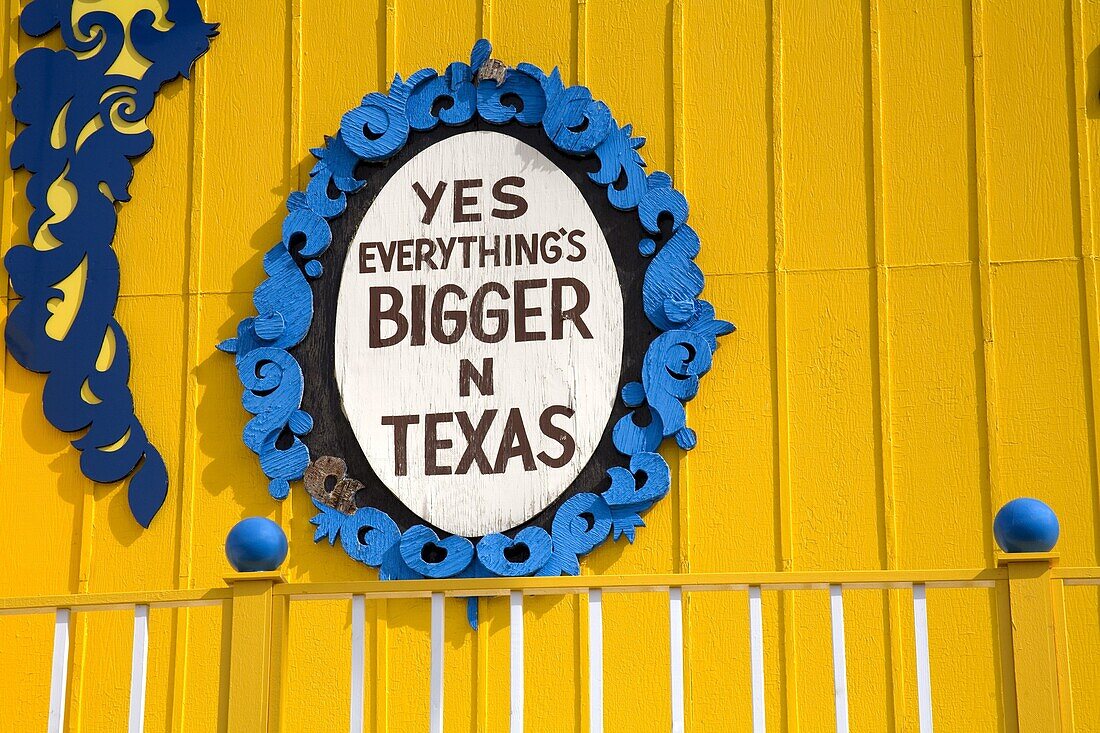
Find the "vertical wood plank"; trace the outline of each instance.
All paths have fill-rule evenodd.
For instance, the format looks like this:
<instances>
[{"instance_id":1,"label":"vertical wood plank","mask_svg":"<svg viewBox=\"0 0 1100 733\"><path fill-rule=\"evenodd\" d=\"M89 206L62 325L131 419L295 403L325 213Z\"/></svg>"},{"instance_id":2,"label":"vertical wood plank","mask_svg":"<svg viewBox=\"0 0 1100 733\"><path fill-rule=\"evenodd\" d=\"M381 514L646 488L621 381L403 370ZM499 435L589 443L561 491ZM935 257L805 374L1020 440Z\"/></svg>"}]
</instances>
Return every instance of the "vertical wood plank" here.
<instances>
[{"instance_id":1,"label":"vertical wood plank","mask_svg":"<svg viewBox=\"0 0 1100 733\"><path fill-rule=\"evenodd\" d=\"M230 681L227 718L229 731L264 731L268 729L272 683L272 629L273 587L280 577L277 573L262 573L256 572L229 577L233 590L231 609L230 652Z\"/></svg>"},{"instance_id":2,"label":"vertical wood plank","mask_svg":"<svg viewBox=\"0 0 1100 733\"><path fill-rule=\"evenodd\" d=\"M984 0L972 0L971 13L972 96L975 156L975 207L977 236L976 265L978 271L977 286L983 341L982 364L984 415L984 430L987 449L987 479L991 507L995 510L1003 504L1000 482L1000 443L998 413L996 352L994 348L993 295L991 291L989 231L988 170L987 99L985 61ZM992 516L988 519L987 536L992 538ZM990 542L989 553L991 559L993 546Z\"/></svg>"},{"instance_id":3,"label":"vertical wood plank","mask_svg":"<svg viewBox=\"0 0 1100 733\"><path fill-rule=\"evenodd\" d=\"M589 670L587 636L588 597L583 592L566 596L532 595L525 597L524 646L524 659L538 660L538 664L527 665L524 670L524 707L525 728L536 732L549 726L563 733L581 733L586 730L588 707L588 678Z\"/></svg>"},{"instance_id":4,"label":"vertical wood plank","mask_svg":"<svg viewBox=\"0 0 1100 733\"><path fill-rule=\"evenodd\" d=\"M283 731L294 731L311 729L363 733L361 721L366 717L365 702L362 692L356 700L356 691L365 689L355 681L358 664L356 649L363 649L365 642L356 640L357 629L364 629L357 619L356 594L346 599L329 599L290 603L286 636L287 668L290 672L281 701ZM325 690L324 701L319 703L314 697L299 694L301 690ZM362 673L366 676L366 665L364 660ZM273 628L273 641L279 640ZM273 690L272 701L277 701Z\"/></svg>"},{"instance_id":5,"label":"vertical wood plank","mask_svg":"<svg viewBox=\"0 0 1100 733\"><path fill-rule=\"evenodd\" d=\"M773 130L771 88L775 82L771 73L772 16L770 3L685 3L683 57L677 60L683 67L684 82L682 127L687 131L682 136L687 169L677 179L689 193L691 226L699 233L703 246L696 260L708 277L706 291L712 290L712 274L765 273L770 269L773 221L771 141ZM730 231L738 231L737 246L729 246L724 238ZM714 176L714 161L722 161L723 176ZM736 135L712 134L720 130L738 130ZM722 90L737 89L736 98Z\"/></svg>"},{"instance_id":6,"label":"vertical wood plank","mask_svg":"<svg viewBox=\"0 0 1100 733\"><path fill-rule=\"evenodd\" d=\"M1066 0L1043 2L985 0L982 4L983 66L984 71L988 200L990 214L989 247L993 262L1064 258L1076 256L1075 210L1079 203L1073 181L1076 163L1073 151L1072 78L1069 28L1070 12Z\"/></svg>"},{"instance_id":7,"label":"vertical wood plank","mask_svg":"<svg viewBox=\"0 0 1100 733\"><path fill-rule=\"evenodd\" d=\"M521 61L533 63L547 71L559 67L563 80L574 84L576 76L577 3L573 0L492 0L492 34L486 37L492 41L494 56L513 67Z\"/></svg>"},{"instance_id":8,"label":"vertical wood plank","mask_svg":"<svg viewBox=\"0 0 1100 733\"><path fill-rule=\"evenodd\" d=\"M389 655L388 651L389 639L388 619L389 615L389 605L385 599L379 599L374 602L375 615L374 620L374 670L375 676L373 688L374 733L386 733L389 729L388 723Z\"/></svg>"},{"instance_id":9,"label":"vertical wood plank","mask_svg":"<svg viewBox=\"0 0 1100 733\"><path fill-rule=\"evenodd\" d=\"M396 8L397 0L385 0L385 58L383 75L380 80L380 87L384 88L396 74L397 54L397 13Z\"/></svg>"},{"instance_id":10,"label":"vertical wood plank","mask_svg":"<svg viewBox=\"0 0 1100 733\"><path fill-rule=\"evenodd\" d=\"M982 347L980 365L982 411L980 417L986 452L985 470L988 501L991 510L985 517L984 535L987 539L987 563L992 561L994 546L992 535L993 512L1003 504L1007 498L1002 485L1002 447L997 350L995 346L994 305L996 301L992 279L990 177L990 127L986 32L985 28L986 0L971 0L970 34L972 130L974 177L974 224L976 244L973 256L976 270L975 297L981 327ZM997 659L1000 673L1000 690L1011 690L1013 669L1009 626L1009 603L1007 588L998 589L996 600ZM1016 721L1017 709L1015 696L1000 691L999 723L1008 727Z\"/></svg>"},{"instance_id":11,"label":"vertical wood plank","mask_svg":"<svg viewBox=\"0 0 1100 733\"><path fill-rule=\"evenodd\" d=\"M1092 364L1090 357L1089 296L1088 269L1077 259L1078 217L1062 222L1078 195L1076 187L1063 195L1061 181L1077 177L1077 159L1069 154L1070 142L1064 140L1075 118L1064 98L1073 81L1064 71L1072 43L1062 2L1055 14L1051 5L1023 3L1010 16L999 3L988 3L984 22L990 141L989 189L992 314L996 352L1002 499L1036 495L1051 505L1062 521L1062 538L1058 546L1063 562L1074 565L1094 565L1098 558L1096 524L1100 515L1096 492L1100 481L1096 465ZM1022 48L1043 62L1057 51L1059 55L1052 68L1025 66L1026 70L1006 84L1011 68L1005 55ZM1020 94L1020 87L1029 88L1027 107L1009 115L1003 100ZM1019 156L1008 169L1008 145L1020 146ZM1033 194L1027 205L1004 206L1006 196L1023 202L1027 193ZM1092 501L1081 502L1082 488L1088 486ZM1047 122L1022 124L1031 114ZM1056 121L1053 109L1063 117Z\"/></svg>"},{"instance_id":12,"label":"vertical wood plank","mask_svg":"<svg viewBox=\"0 0 1100 733\"><path fill-rule=\"evenodd\" d=\"M419 69L429 67L441 70L454 60L469 60L471 48L478 37L479 26L481 22L481 0L397 0L395 17L396 69L404 78Z\"/></svg>"},{"instance_id":13,"label":"vertical wood plank","mask_svg":"<svg viewBox=\"0 0 1100 733\"><path fill-rule=\"evenodd\" d=\"M783 0L774 11L782 15L785 40L783 52L785 106L783 164L786 169L787 263L791 269L866 267L871 244L868 178L870 151L867 147L867 110L871 100L866 99L863 4L836 0Z\"/></svg>"},{"instance_id":14,"label":"vertical wood plank","mask_svg":"<svg viewBox=\"0 0 1100 733\"><path fill-rule=\"evenodd\" d=\"M870 218L873 253L870 263L874 268L874 315L876 344L873 350L873 369L877 378L873 384L878 415L878 445L876 455L880 486L881 544L885 568L891 570L898 569L898 542L895 474L894 464L893 371L890 287L892 252L886 227L884 178L887 165L884 150L882 43L880 10L881 0L867 0L866 83L869 109L867 138L870 151ZM884 595L887 608L887 658L885 666L889 682L886 725L891 726L905 715L905 664L902 640L901 595L899 590L889 590Z\"/></svg>"},{"instance_id":15,"label":"vertical wood plank","mask_svg":"<svg viewBox=\"0 0 1100 733\"><path fill-rule=\"evenodd\" d=\"M305 2L301 8L300 115L300 139L295 153L301 174L307 175L312 159L308 150L323 144L325 135L333 136L339 128L342 115L357 104L370 91L387 91L393 74L386 76L386 32L388 28L384 3L377 0L328 0L324 3ZM340 73L333 73L333 60L340 58Z\"/></svg>"},{"instance_id":16,"label":"vertical wood plank","mask_svg":"<svg viewBox=\"0 0 1100 733\"><path fill-rule=\"evenodd\" d=\"M204 227L209 240L231 244L210 249L202 260L203 282L209 292L251 292L263 279L262 254L280 239L286 197L296 184L296 172L286 169L291 147L292 57L290 1L268 3L264 13L236 0L206 0L206 17L220 22L220 33L205 61L208 96L219 101L207 108L205 135L206 158Z\"/></svg>"},{"instance_id":17,"label":"vertical wood plank","mask_svg":"<svg viewBox=\"0 0 1100 733\"><path fill-rule=\"evenodd\" d=\"M492 730L490 719L493 707L490 690L494 682L491 643L496 616L488 611L495 598L479 598L474 601L478 607L479 621L475 636L475 645L471 668L473 694L474 698L473 704L474 722L478 731L487 731ZM488 6L483 3L483 11Z\"/></svg>"},{"instance_id":18,"label":"vertical wood plank","mask_svg":"<svg viewBox=\"0 0 1100 733\"><path fill-rule=\"evenodd\" d=\"M1080 222L1082 258L1086 279L1089 372L1087 384L1090 392L1092 425L1090 437L1094 448L1093 471L1100 462L1100 441L1098 437L1100 394L1097 381L1100 376L1100 310L1097 305L1099 285L1097 271L1098 243L1098 213L1100 198L1100 173L1097 169L1097 154L1100 149L1100 3L1090 0L1069 0L1073 25L1074 80L1077 145L1076 152L1080 190ZM1067 589L1063 595L1073 604L1065 607L1068 659L1059 658L1060 665L1064 665L1064 683L1061 690L1063 701L1063 718L1069 730L1080 730L1089 726L1100 728L1100 666L1093 663L1100 648L1100 625L1082 620L1100 618L1100 596L1093 588ZM1094 505L1100 505L1100 483L1097 484L1093 500ZM1100 537L1100 524L1093 519L1093 535ZM1062 591L1058 582L1055 591Z\"/></svg>"},{"instance_id":19,"label":"vertical wood plank","mask_svg":"<svg viewBox=\"0 0 1100 733\"><path fill-rule=\"evenodd\" d=\"M1089 129L1088 108L1099 95L1094 90L1090 95L1087 65L1087 46L1083 8L1080 0L1068 0L1072 19L1070 24L1073 86L1073 112L1071 125L1074 135L1072 142L1075 159L1074 181L1078 200L1076 229L1079 240L1078 254L1081 258L1082 284L1085 306L1082 316L1087 338L1087 372L1085 376L1085 388L1091 421L1088 437L1091 449L1094 503L1100 503L1100 438L1097 427L1100 423L1100 392L1097 388L1097 377L1100 373L1100 295L1098 291L1097 252L1093 220L1093 187L1094 164ZM1092 523L1093 536L1100 541L1100 530L1095 519Z\"/></svg>"},{"instance_id":20,"label":"vertical wood plank","mask_svg":"<svg viewBox=\"0 0 1100 733\"><path fill-rule=\"evenodd\" d=\"M889 236L891 265L965 264L971 260L973 172L971 161L970 96L967 90L970 82L969 4L945 0L880 0L876 3L878 18L882 163L883 225Z\"/></svg>"},{"instance_id":21,"label":"vertical wood plank","mask_svg":"<svg viewBox=\"0 0 1100 733\"><path fill-rule=\"evenodd\" d=\"M1062 732L1061 705L1059 697L1054 608L1051 570L1056 556L1037 554L1029 556L998 555L998 565L1007 566L1009 575L1008 588L1014 680L1013 696L1016 702L1016 719L1021 733Z\"/></svg>"},{"instance_id":22,"label":"vertical wood plank","mask_svg":"<svg viewBox=\"0 0 1100 733\"><path fill-rule=\"evenodd\" d=\"M769 103L771 111L770 147L772 184L771 211L772 258L770 264L773 275L773 335L775 346L774 410L776 415L775 446L775 471L777 486L779 553L777 568L782 571L794 570L796 566L793 526L793 494L791 470L791 443L789 325L789 280L787 270L787 211L785 101L785 31L783 19L788 0L772 0L769 19L770 67ZM781 709L789 729L799 730L798 690L798 634L795 624L796 606L793 594L780 594L782 636L784 697Z\"/></svg>"}]
</instances>

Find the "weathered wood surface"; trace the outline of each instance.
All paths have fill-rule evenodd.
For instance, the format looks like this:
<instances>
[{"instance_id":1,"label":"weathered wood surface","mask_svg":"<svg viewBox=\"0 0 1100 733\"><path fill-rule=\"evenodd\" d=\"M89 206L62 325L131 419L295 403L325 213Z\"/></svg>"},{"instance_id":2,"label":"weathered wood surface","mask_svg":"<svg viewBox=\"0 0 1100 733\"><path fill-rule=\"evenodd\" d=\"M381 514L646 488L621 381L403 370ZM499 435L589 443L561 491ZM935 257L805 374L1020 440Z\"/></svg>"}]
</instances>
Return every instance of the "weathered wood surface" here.
<instances>
[{"instance_id":1,"label":"weathered wood surface","mask_svg":"<svg viewBox=\"0 0 1100 733\"><path fill-rule=\"evenodd\" d=\"M127 329L146 428L184 489L160 510L167 521L138 536L122 492L84 484L67 439L40 418L41 379L7 360L0 438L5 503L0 524L0 592L20 595L209 587L222 583L224 533L244 514L271 514L290 528L292 579L317 581L359 578L361 566L313 540L305 491L275 509L254 457L239 440L245 421L233 365L211 347L232 334L262 276L262 253L278 240L286 196L306 183L312 148L368 90L384 89L394 74L465 57L474 38L489 37L499 58L528 60L588 85L647 140L648 156L689 195L710 297L740 328L691 410L703 441L675 470L671 496L648 515L644 545L588 556L597 572L973 567L992 564L992 511L1007 497L1038 493L1065 522L1059 548L1065 565L1097 565L1095 377L1100 358L1094 272L1100 105L1095 71L1100 6L1082 1L778 0L774 3L571 0L419 0L292 2L205 0L206 17L222 25L216 48L198 64L193 84L159 100L150 120L158 144L141 162L117 230L124 267L118 320ZM927 601L933 690L969 686L965 701L934 696L936 730L985 731L1004 727L1003 697L990 654L996 608L988 591L930 590ZM223 613L217 608L151 612L147 729L218 730ZM687 730L752 729L748 601L684 593ZM608 592L603 599L607 729L669 730L667 603L658 595L625 599ZM831 709L831 674L827 596L783 608L763 594L767 724L808 729ZM423 601L367 603L365 718L378 730L427 729L428 607ZM539 596L525 610L527 730L582 731L586 661L585 604ZM863 631L847 638L853 730L918 719L915 689L908 611L888 631L880 594L860 591L845 599L845 621ZM350 601L320 601L293 612L289 655L297 689L284 714L285 729L348 728ZM466 633L464 603L447 603L445 729L507 728L508 604L503 598L482 602L483 641ZM69 681L74 701L65 718L87 731L124 729L126 710L107 701L126 687L133 619L123 612L97 617L73 613L72 647L86 662ZM0 618L0 685L25 714L46 718L52 621L47 615ZM1072 681L1078 726L1100 726L1100 630L1094 589L1068 588ZM26 239L25 175L5 176L0 214L4 246ZM8 0L1 35L5 71L34 40L13 35L19 2ZM169 674L169 657L187 657L187 675ZM4 103L0 115L9 147L15 128ZM900 640L897 657L883 658L891 632ZM9 100L15 79L0 75Z\"/></svg>"}]
</instances>

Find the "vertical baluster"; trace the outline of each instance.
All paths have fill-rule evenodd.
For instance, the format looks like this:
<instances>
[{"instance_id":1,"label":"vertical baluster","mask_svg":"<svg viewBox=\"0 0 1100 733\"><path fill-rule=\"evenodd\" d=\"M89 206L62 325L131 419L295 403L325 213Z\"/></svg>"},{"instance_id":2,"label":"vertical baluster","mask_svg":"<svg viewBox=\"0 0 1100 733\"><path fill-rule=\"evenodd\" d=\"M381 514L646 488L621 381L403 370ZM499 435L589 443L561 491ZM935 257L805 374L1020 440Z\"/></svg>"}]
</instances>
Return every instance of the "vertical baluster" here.
<instances>
[{"instance_id":1,"label":"vertical baluster","mask_svg":"<svg viewBox=\"0 0 1100 733\"><path fill-rule=\"evenodd\" d=\"M603 660L602 589L594 588L589 590L588 623L589 628L588 639L589 673L589 733L603 733Z\"/></svg>"},{"instance_id":2,"label":"vertical baluster","mask_svg":"<svg viewBox=\"0 0 1100 733\"><path fill-rule=\"evenodd\" d=\"M66 608L60 608L55 610L55 631L54 635L48 724L48 733L60 733L64 728L64 717L67 694L68 662L70 638L70 610Z\"/></svg>"},{"instance_id":3,"label":"vertical baluster","mask_svg":"<svg viewBox=\"0 0 1100 733\"><path fill-rule=\"evenodd\" d=\"M762 613L761 590L759 586L750 586L749 591L750 639L751 680L753 723L753 733L765 733L765 710Z\"/></svg>"},{"instance_id":4,"label":"vertical baluster","mask_svg":"<svg viewBox=\"0 0 1100 733\"><path fill-rule=\"evenodd\" d=\"M524 639L523 616L523 592L518 590L512 590L510 595L510 733L522 733L524 725Z\"/></svg>"},{"instance_id":5,"label":"vertical baluster","mask_svg":"<svg viewBox=\"0 0 1100 733\"><path fill-rule=\"evenodd\" d=\"M129 718L128 733L143 733L147 678L148 642L148 629L149 609L148 605L136 605L134 609L134 626L131 671Z\"/></svg>"},{"instance_id":6,"label":"vertical baluster","mask_svg":"<svg viewBox=\"0 0 1100 733\"><path fill-rule=\"evenodd\" d=\"M928 633L926 599L926 589L924 583L918 583L913 585L914 624L918 697L919 725L920 733L933 733Z\"/></svg>"},{"instance_id":7,"label":"vertical baluster","mask_svg":"<svg viewBox=\"0 0 1100 733\"><path fill-rule=\"evenodd\" d=\"M444 595L440 592L434 592L431 596L431 661L430 684L430 733L443 733L443 706L444 684L443 676L444 652Z\"/></svg>"},{"instance_id":8,"label":"vertical baluster","mask_svg":"<svg viewBox=\"0 0 1100 733\"><path fill-rule=\"evenodd\" d=\"M837 733L848 733L849 729L848 712L848 699L846 675L846 658L844 620L841 585L829 585L830 597L832 633L832 647L834 678L834 695Z\"/></svg>"},{"instance_id":9,"label":"vertical baluster","mask_svg":"<svg viewBox=\"0 0 1100 733\"><path fill-rule=\"evenodd\" d=\"M670 627L670 673L672 728L673 733L684 733L684 689L683 644L682 589L678 587L670 587L668 591L669 597Z\"/></svg>"},{"instance_id":10,"label":"vertical baluster","mask_svg":"<svg viewBox=\"0 0 1100 733\"><path fill-rule=\"evenodd\" d=\"M350 722L349 729L351 733L362 733L364 718L365 653L365 596L355 594L352 598L351 619L351 684L350 707Z\"/></svg>"}]
</instances>

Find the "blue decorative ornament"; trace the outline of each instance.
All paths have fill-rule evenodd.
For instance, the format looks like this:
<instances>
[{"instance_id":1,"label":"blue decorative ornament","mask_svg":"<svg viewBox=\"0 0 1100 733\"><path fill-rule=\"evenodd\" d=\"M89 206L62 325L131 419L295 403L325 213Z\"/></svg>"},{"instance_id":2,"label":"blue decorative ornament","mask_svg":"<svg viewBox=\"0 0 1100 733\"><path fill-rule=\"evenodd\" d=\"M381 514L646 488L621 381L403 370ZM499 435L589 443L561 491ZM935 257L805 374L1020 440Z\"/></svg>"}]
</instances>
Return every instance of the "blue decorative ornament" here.
<instances>
[{"instance_id":1,"label":"blue decorative ornament","mask_svg":"<svg viewBox=\"0 0 1100 733\"><path fill-rule=\"evenodd\" d=\"M266 279L254 292L257 315L242 320L235 336L217 347L235 356L246 409L255 416L245 429L245 444L259 456L273 498L285 499L291 481L302 477L310 461L308 447L298 439L312 427L312 418L301 409L304 376L290 350L302 341L313 320L313 300L308 278L323 277L323 269L316 259L332 242L331 222L345 211L348 196L365 184L354 175L358 163L386 161L400 151L411 133L480 119L493 124L539 125L559 151L599 162L589 179L606 190L610 204L621 211L635 210L648 236L638 243L639 252L650 259L642 283L643 314L662 332L649 345L638 380L622 388L622 403L635 410L615 424L611 439L628 464L609 469L610 487L602 493L582 492L569 497L557 508L549 530L529 525L510 536L497 532L473 541L460 535L440 538L433 528L416 524L402 533L392 518L372 506L346 514L315 500L315 541L339 541L349 557L379 570L382 579L580 574L580 558L609 538L632 541L646 511L667 494L671 483L669 466L656 449L669 436L685 451L696 445L696 433L687 426L685 404L697 394L700 378L709 371L719 337L734 331L734 325L716 318L714 307L701 297L705 278L694 261L700 249L700 238L688 224L688 203L665 172L647 173L640 150L644 144L583 86L565 87L557 68L548 74L528 63L505 69L491 58L491 45L484 39L475 43L469 63L454 62L443 72L421 69L403 81L396 76L388 94L373 92L341 119L340 131L312 152L316 159L306 191L290 194L282 240L265 257ZM662 219L672 221L668 239L658 244ZM468 605L472 620L476 618L476 599Z\"/></svg>"},{"instance_id":2,"label":"blue decorative ornament","mask_svg":"<svg viewBox=\"0 0 1100 733\"><path fill-rule=\"evenodd\" d=\"M261 517L248 517L237 523L227 535L225 546L226 557L237 572L255 572L274 571L281 565L287 556L288 546L286 535L278 524L269 519Z\"/></svg>"},{"instance_id":3,"label":"blue decorative ornament","mask_svg":"<svg viewBox=\"0 0 1100 733\"><path fill-rule=\"evenodd\" d=\"M129 507L135 519L146 528L166 499L168 486L167 467L136 416L129 386L130 358L127 340L114 315L119 289L119 261L112 247L117 223L116 202L127 202L134 160L152 149L153 135L139 123L151 113L158 90L179 76L188 77L192 65L207 49L217 26L203 21L197 0L170 0L163 20L147 9L138 11L127 26L110 10L76 8L74 0L35 0L24 7L19 20L24 33L38 37L59 28L65 47L57 51L42 46L23 53L15 64L17 91L11 105L15 118L24 125L12 146L10 164L30 172L26 195L33 209L28 228L32 243L15 245L3 260L18 296L4 332L10 353L24 368L47 375L43 396L44 416L61 431L86 431L72 443L81 453L81 472L96 482L116 482L133 473L128 488ZM112 69L128 39L137 53L151 64L139 78ZM55 300L77 298L73 320L64 333L47 333ZM46 200L53 186L67 184L76 197L69 212L54 212ZM81 295L65 294L60 283L73 276L82 278ZM128 124L116 128L115 117Z\"/></svg>"},{"instance_id":4,"label":"blue decorative ornament","mask_svg":"<svg viewBox=\"0 0 1100 733\"><path fill-rule=\"evenodd\" d=\"M994 521L993 528L995 539L1005 553L1042 553L1051 551L1058 540L1060 529L1057 517L1052 509L1042 501L1032 498L1017 498L1005 504L998 512Z\"/></svg>"}]
</instances>

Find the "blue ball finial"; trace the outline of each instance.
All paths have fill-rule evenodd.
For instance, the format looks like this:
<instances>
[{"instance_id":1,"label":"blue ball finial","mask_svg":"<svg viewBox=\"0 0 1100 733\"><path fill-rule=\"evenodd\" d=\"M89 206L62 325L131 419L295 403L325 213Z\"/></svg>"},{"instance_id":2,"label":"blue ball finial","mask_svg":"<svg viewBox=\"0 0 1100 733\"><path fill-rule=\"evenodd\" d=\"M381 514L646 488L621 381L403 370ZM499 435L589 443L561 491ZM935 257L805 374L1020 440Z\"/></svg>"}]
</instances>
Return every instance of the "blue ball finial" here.
<instances>
[{"instance_id":1,"label":"blue ball finial","mask_svg":"<svg viewBox=\"0 0 1100 733\"><path fill-rule=\"evenodd\" d=\"M994 536L999 546L1007 553L1048 552L1053 549L1059 536L1059 522L1053 510L1042 501L1032 498L1017 498L1004 505L997 514L993 526Z\"/></svg>"},{"instance_id":2,"label":"blue ball finial","mask_svg":"<svg viewBox=\"0 0 1100 733\"><path fill-rule=\"evenodd\" d=\"M280 526L269 519L261 517L249 517L240 521L231 529L226 538L225 551L230 564L239 572L259 572L276 570L286 558L288 550L288 543L285 534Z\"/></svg>"}]
</instances>

